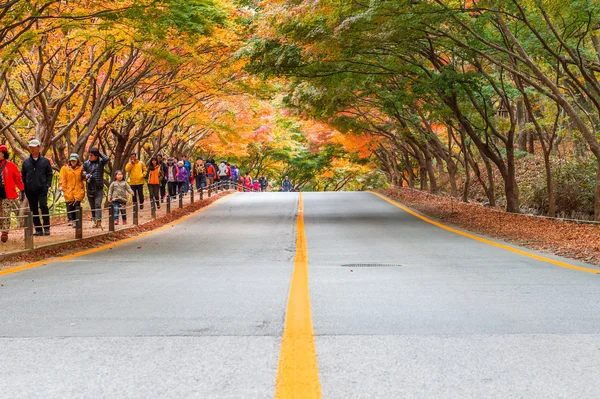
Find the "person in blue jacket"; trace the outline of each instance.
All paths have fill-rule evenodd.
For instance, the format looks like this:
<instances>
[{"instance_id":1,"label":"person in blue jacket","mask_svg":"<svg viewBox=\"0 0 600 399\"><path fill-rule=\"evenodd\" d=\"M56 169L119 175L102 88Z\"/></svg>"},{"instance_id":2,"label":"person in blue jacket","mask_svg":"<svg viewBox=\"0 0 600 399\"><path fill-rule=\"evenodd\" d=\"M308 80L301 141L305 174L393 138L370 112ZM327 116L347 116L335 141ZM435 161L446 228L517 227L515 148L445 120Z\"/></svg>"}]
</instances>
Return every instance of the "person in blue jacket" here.
<instances>
[{"instance_id":1,"label":"person in blue jacket","mask_svg":"<svg viewBox=\"0 0 600 399\"><path fill-rule=\"evenodd\" d=\"M282 184L283 192L291 192L293 187L291 181L290 181L288 176L286 176Z\"/></svg>"}]
</instances>

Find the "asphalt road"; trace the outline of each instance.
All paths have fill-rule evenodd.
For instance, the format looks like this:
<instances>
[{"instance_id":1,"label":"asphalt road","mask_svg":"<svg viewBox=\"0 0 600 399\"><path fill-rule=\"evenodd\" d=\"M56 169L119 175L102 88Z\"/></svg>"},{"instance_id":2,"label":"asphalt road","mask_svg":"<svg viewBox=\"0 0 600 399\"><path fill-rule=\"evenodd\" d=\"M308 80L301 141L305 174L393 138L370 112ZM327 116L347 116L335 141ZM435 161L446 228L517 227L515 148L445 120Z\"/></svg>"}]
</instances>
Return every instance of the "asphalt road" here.
<instances>
[{"instance_id":1,"label":"asphalt road","mask_svg":"<svg viewBox=\"0 0 600 399\"><path fill-rule=\"evenodd\" d=\"M600 276L562 268L465 238L426 223L368 193L306 193L303 201L309 261L309 284L322 398L600 398ZM204 212L176 226L105 251L0 277L0 398L188 398L273 398L296 243L297 194L249 194L232 195ZM345 264L393 264L398 266L356 267Z\"/></svg>"}]
</instances>

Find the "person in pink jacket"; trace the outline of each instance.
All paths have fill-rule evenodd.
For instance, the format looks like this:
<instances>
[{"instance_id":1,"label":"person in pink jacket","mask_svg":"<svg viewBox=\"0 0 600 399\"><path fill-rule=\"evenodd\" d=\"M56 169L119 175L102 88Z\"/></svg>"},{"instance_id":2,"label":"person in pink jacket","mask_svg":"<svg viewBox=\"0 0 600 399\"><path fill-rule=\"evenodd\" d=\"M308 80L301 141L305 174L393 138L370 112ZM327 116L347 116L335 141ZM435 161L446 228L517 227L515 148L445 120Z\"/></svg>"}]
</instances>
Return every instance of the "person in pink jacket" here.
<instances>
[{"instance_id":1,"label":"person in pink jacket","mask_svg":"<svg viewBox=\"0 0 600 399\"><path fill-rule=\"evenodd\" d=\"M255 180L253 186L253 191L258 192L260 192L261 191L260 184L258 180Z\"/></svg>"}]
</instances>

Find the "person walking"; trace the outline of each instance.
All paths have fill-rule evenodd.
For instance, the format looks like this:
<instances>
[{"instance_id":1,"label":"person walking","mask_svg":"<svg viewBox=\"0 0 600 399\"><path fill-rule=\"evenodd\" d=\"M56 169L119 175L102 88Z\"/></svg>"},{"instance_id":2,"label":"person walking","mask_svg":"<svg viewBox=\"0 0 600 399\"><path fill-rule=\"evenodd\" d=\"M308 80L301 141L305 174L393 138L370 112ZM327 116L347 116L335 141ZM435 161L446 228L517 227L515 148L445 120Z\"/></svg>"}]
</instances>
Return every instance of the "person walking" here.
<instances>
[{"instance_id":1,"label":"person walking","mask_svg":"<svg viewBox=\"0 0 600 399\"><path fill-rule=\"evenodd\" d=\"M249 172L246 172L244 177L244 181L243 185L244 187L244 191L248 192L252 191L252 188L253 184L252 179L249 174Z\"/></svg>"},{"instance_id":2,"label":"person walking","mask_svg":"<svg viewBox=\"0 0 600 399\"><path fill-rule=\"evenodd\" d=\"M192 163L188 160L187 154L182 156L183 165L187 171L187 178L184 187L184 193L187 194L190 188Z\"/></svg>"},{"instance_id":3,"label":"person walking","mask_svg":"<svg viewBox=\"0 0 600 399\"><path fill-rule=\"evenodd\" d=\"M220 187L222 190L225 189L226 182L228 181L231 175L231 173L230 169L227 165L226 161L222 160L220 164L218 169L219 179L221 183L220 182Z\"/></svg>"},{"instance_id":4,"label":"person walking","mask_svg":"<svg viewBox=\"0 0 600 399\"><path fill-rule=\"evenodd\" d=\"M192 171L192 176L195 182L196 186L198 192L202 192L206 185L206 169L202 158L198 157L193 166Z\"/></svg>"},{"instance_id":5,"label":"person walking","mask_svg":"<svg viewBox=\"0 0 600 399\"><path fill-rule=\"evenodd\" d=\"M136 153L135 152L130 155L130 161L126 164L125 170L129 175L129 182L130 186L134 193L133 196L133 202L136 203L139 201L139 209L143 211L144 205L144 200L145 200L143 191L145 179L147 174L147 168L145 164L137 159Z\"/></svg>"},{"instance_id":6,"label":"person walking","mask_svg":"<svg viewBox=\"0 0 600 399\"><path fill-rule=\"evenodd\" d=\"M25 188L25 193L29 202L29 208L33 215L33 220L35 227L35 236L50 235L50 221L48 203L48 191L52 184L52 179L53 171L49 160L41 155L40 150L40 143L38 139L34 139L29 142L30 157L25 160L23 164L21 173ZM40 219L40 210L42 216Z\"/></svg>"},{"instance_id":7,"label":"person walking","mask_svg":"<svg viewBox=\"0 0 600 399\"><path fill-rule=\"evenodd\" d=\"M210 159L211 160L208 160L205 166L206 170L206 175L207 185L210 186L214 183L217 176L217 172L216 168L214 164L214 160Z\"/></svg>"},{"instance_id":8,"label":"person walking","mask_svg":"<svg viewBox=\"0 0 600 399\"><path fill-rule=\"evenodd\" d=\"M260 192L261 190L261 188L259 180L255 180L252 187L254 192Z\"/></svg>"},{"instance_id":9,"label":"person walking","mask_svg":"<svg viewBox=\"0 0 600 399\"><path fill-rule=\"evenodd\" d=\"M259 181L260 190L261 192L265 192L267 189L269 184L268 181L267 177L263 174L262 174L258 181Z\"/></svg>"},{"instance_id":10,"label":"person walking","mask_svg":"<svg viewBox=\"0 0 600 399\"><path fill-rule=\"evenodd\" d=\"M167 161L167 172L166 174L168 191L168 195L172 200L177 194L177 165L175 165L173 157L169 157Z\"/></svg>"},{"instance_id":11,"label":"person walking","mask_svg":"<svg viewBox=\"0 0 600 399\"><path fill-rule=\"evenodd\" d=\"M108 195L108 202L111 203L114 209L114 224L119 225L119 213L121 216L123 225L127 224L127 216L126 205L128 201L128 195L136 195L129 184L125 181L123 172L119 170L115 172L115 181L112 182L109 188Z\"/></svg>"},{"instance_id":12,"label":"person walking","mask_svg":"<svg viewBox=\"0 0 600 399\"><path fill-rule=\"evenodd\" d=\"M288 176L286 176L282 184L283 193L284 192L291 192L293 187L291 181L290 181Z\"/></svg>"},{"instance_id":13,"label":"person walking","mask_svg":"<svg viewBox=\"0 0 600 399\"><path fill-rule=\"evenodd\" d=\"M185 185L188 178L188 173L183 161L179 161L177 165L177 191L180 197L182 197L185 193Z\"/></svg>"},{"instance_id":14,"label":"person walking","mask_svg":"<svg viewBox=\"0 0 600 399\"><path fill-rule=\"evenodd\" d=\"M163 202L167 192L166 189L167 181L166 176L167 170L167 166L165 162L164 161L162 154L158 154L157 157L158 162L161 168L163 177L160 184L160 200L161 204Z\"/></svg>"},{"instance_id":15,"label":"person walking","mask_svg":"<svg viewBox=\"0 0 600 399\"><path fill-rule=\"evenodd\" d=\"M80 206L85 196L85 185L84 180L82 177L82 163L80 162L79 155L75 153L70 155L68 163L61 168L59 176L59 190L63 191L64 197L66 204L68 221L68 225L76 227L77 214L77 210Z\"/></svg>"},{"instance_id":16,"label":"person walking","mask_svg":"<svg viewBox=\"0 0 600 399\"><path fill-rule=\"evenodd\" d=\"M11 222L10 216L15 202L19 197L22 202L25 195L25 187L17 166L13 162L9 161L9 155L8 148L4 145L0 145L0 241L5 244L8 240L8 234ZM21 192L17 194L17 188Z\"/></svg>"},{"instance_id":17,"label":"person walking","mask_svg":"<svg viewBox=\"0 0 600 399\"><path fill-rule=\"evenodd\" d=\"M161 183L163 180L163 174L162 167L159 162L157 157L152 157L150 161L149 171L148 176L148 187L150 195L151 204L155 204L154 205L156 209L160 209L161 198L160 197L160 191Z\"/></svg>"},{"instance_id":18,"label":"person walking","mask_svg":"<svg viewBox=\"0 0 600 399\"><path fill-rule=\"evenodd\" d=\"M82 177L86 182L86 191L92 215L93 227L96 228L101 228L102 212L102 201L104 193L104 169L109 160L107 156L101 153L98 149L94 147L89 150L88 160L84 164L81 171Z\"/></svg>"},{"instance_id":19,"label":"person walking","mask_svg":"<svg viewBox=\"0 0 600 399\"><path fill-rule=\"evenodd\" d=\"M237 166L237 165L233 164L235 165L231 166L231 181L237 183L239 179L239 170Z\"/></svg>"}]
</instances>

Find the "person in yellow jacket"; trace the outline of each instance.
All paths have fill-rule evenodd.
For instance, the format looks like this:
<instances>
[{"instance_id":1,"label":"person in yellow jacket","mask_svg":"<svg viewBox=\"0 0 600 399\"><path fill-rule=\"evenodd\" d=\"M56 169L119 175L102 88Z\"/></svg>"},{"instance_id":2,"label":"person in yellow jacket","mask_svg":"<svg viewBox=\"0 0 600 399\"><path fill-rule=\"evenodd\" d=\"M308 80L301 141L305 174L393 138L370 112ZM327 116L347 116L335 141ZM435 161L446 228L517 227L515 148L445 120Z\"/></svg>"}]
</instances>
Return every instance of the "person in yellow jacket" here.
<instances>
[{"instance_id":1,"label":"person in yellow jacket","mask_svg":"<svg viewBox=\"0 0 600 399\"><path fill-rule=\"evenodd\" d=\"M144 194L143 189L145 180L147 173L147 168L145 164L137 159L136 153L132 153L130 156L130 160L127 164L125 168L126 171L129 175L129 184L133 192L133 202L135 203L139 201L139 210L143 209L144 201Z\"/></svg>"},{"instance_id":2,"label":"person in yellow jacket","mask_svg":"<svg viewBox=\"0 0 600 399\"><path fill-rule=\"evenodd\" d=\"M59 189L63 192L67 208L68 223L70 226L74 226L77 219L77 216L76 212L85 196L85 183L82 177L82 166L78 154L74 153L69 156L69 162L61 168L59 178Z\"/></svg>"}]
</instances>

